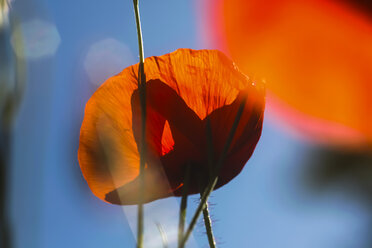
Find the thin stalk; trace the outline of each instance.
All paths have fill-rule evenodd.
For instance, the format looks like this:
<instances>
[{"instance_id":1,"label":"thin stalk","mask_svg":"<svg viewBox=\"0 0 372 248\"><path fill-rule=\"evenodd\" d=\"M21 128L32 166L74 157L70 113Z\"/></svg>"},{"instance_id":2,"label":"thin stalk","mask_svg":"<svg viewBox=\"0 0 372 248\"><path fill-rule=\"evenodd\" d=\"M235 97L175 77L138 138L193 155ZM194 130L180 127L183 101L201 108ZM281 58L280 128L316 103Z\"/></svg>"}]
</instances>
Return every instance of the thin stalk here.
<instances>
[{"instance_id":1,"label":"thin stalk","mask_svg":"<svg viewBox=\"0 0 372 248\"><path fill-rule=\"evenodd\" d=\"M139 56L140 61L139 61L138 84L140 98L141 112L141 136L139 154L140 152L140 172L139 170L140 187L138 209L137 237L137 248L143 248L144 224L144 217L143 204L144 198L143 200L145 190L144 173L146 160L145 156L146 156L146 97L145 85L146 81L144 70L144 54L142 32L141 27L139 7L139 0L133 0L133 5L135 14L137 33L138 38Z\"/></svg>"},{"instance_id":2,"label":"thin stalk","mask_svg":"<svg viewBox=\"0 0 372 248\"><path fill-rule=\"evenodd\" d=\"M184 235L181 243L180 248L183 248L185 245L192 231L196 224L199 217L203 210L208 198L210 194L213 190L217 182L217 178L214 179L214 180L209 183L206 189L202 195L200 202L189 225L189 226Z\"/></svg>"},{"instance_id":3,"label":"thin stalk","mask_svg":"<svg viewBox=\"0 0 372 248\"><path fill-rule=\"evenodd\" d=\"M213 173L213 163L214 157L213 138L211 125L210 118L207 118L206 127L207 148L208 160L208 165L210 178L212 179ZM203 210L203 214L204 222L208 239L209 244L211 248L215 248L215 241L212 229L211 221L209 212L208 203L207 201L205 207ZM200 192L204 192L204 188L202 185L202 181L200 181Z\"/></svg>"},{"instance_id":4,"label":"thin stalk","mask_svg":"<svg viewBox=\"0 0 372 248\"><path fill-rule=\"evenodd\" d=\"M141 25L139 7L139 0L133 0L134 9L135 13L136 23L137 32L139 51L139 56L140 64L144 65L144 53L143 42Z\"/></svg>"},{"instance_id":5,"label":"thin stalk","mask_svg":"<svg viewBox=\"0 0 372 248\"><path fill-rule=\"evenodd\" d=\"M208 201L205 205L205 207L203 210L203 214L204 222L208 239L209 244L210 248L216 248L216 246L215 239L213 234L211 221L208 206Z\"/></svg>"},{"instance_id":6,"label":"thin stalk","mask_svg":"<svg viewBox=\"0 0 372 248\"><path fill-rule=\"evenodd\" d=\"M13 62L13 56L10 55L9 52L4 45L9 38L8 31L12 32L15 36L15 49L23 54L24 50L22 32L15 30L14 27L20 22L16 17L11 17L9 21L9 27L0 27L0 53L5 54L4 61L0 66L5 65L10 65L15 68L14 79L9 83L14 85L13 89L5 94L2 100L4 104L0 110L0 192L0 247L6 248L10 248L14 246L14 242L13 238L14 234L11 222L9 216L9 200L11 181L10 183L11 173L11 163L10 158L12 150L12 142L13 124L25 87L25 61L17 56L14 57L14 65ZM0 84L5 83L9 76L12 72L8 70L0 75ZM0 11L3 11L5 7L10 8L9 1L5 0L0 1Z\"/></svg>"},{"instance_id":7,"label":"thin stalk","mask_svg":"<svg viewBox=\"0 0 372 248\"><path fill-rule=\"evenodd\" d=\"M203 210L203 214L204 224L206 229L206 233L207 235L210 248L215 248L216 246L216 245L212 229L212 225L210 216L209 211L209 206L208 201L207 201ZM201 177L199 179L199 186L200 192L203 192L205 187L206 186L202 184L204 183ZM207 121L207 123L207 129L211 130L210 122L209 122L209 126ZM210 120L206 120L208 121ZM208 133L208 130L207 131Z\"/></svg>"},{"instance_id":8,"label":"thin stalk","mask_svg":"<svg viewBox=\"0 0 372 248\"><path fill-rule=\"evenodd\" d=\"M12 247L11 236L11 228L9 218L7 205L7 201L9 189L8 190L9 183L8 179L9 175L8 169L10 169L9 165L10 143L10 134L9 130L4 130L0 125L0 226L0 230L1 238L0 236L1 243L0 247L8 248Z\"/></svg>"},{"instance_id":9,"label":"thin stalk","mask_svg":"<svg viewBox=\"0 0 372 248\"><path fill-rule=\"evenodd\" d=\"M218 174L222 166L231 144L235 134L238 125L243 112L246 101L246 98L244 98L238 109L234 122L231 128L227 139L225 144L220 158L215 169L212 179L208 184L205 189L204 193L202 195L201 200L196 210L187 230L181 243L181 248L184 247L196 224L199 217L203 210L210 195L218 181Z\"/></svg>"},{"instance_id":10,"label":"thin stalk","mask_svg":"<svg viewBox=\"0 0 372 248\"><path fill-rule=\"evenodd\" d=\"M181 247L181 242L183 238L184 229L186 218L187 201L188 197L188 189L190 168L188 165L185 170L184 184L182 190L182 195L180 209L179 221L178 236L178 247Z\"/></svg>"}]
</instances>

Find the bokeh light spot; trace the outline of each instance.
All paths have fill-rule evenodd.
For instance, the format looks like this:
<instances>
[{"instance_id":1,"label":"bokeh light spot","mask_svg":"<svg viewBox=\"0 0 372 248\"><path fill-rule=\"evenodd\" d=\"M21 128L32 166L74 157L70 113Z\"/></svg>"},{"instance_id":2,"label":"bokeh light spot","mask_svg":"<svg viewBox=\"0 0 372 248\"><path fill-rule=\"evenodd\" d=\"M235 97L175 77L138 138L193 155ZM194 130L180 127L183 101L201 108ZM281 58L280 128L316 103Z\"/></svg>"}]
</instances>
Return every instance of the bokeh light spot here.
<instances>
[{"instance_id":1,"label":"bokeh light spot","mask_svg":"<svg viewBox=\"0 0 372 248\"><path fill-rule=\"evenodd\" d=\"M103 83L106 79L118 73L127 67L134 63L134 59L130 50L125 44L115 39L111 38L106 38L108 39L101 40L91 45L87 53L86 57L84 61L84 67L87 73L92 84L99 85Z\"/></svg>"},{"instance_id":2,"label":"bokeh light spot","mask_svg":"<svg viewBox=\"0 0 372 248\"><path fill-rule=\"evenodd\" d=\"M34 19L28 22L26 22L16 27L12 34L11 41L12 46L14 51L18 57L30 59L38 59L53 56L56 52L60 44L61 40L60 36L57 29L54 24L48 22L43 20ZM23 45L18 45L20 41Z\"/></svg>"}]
</instances>

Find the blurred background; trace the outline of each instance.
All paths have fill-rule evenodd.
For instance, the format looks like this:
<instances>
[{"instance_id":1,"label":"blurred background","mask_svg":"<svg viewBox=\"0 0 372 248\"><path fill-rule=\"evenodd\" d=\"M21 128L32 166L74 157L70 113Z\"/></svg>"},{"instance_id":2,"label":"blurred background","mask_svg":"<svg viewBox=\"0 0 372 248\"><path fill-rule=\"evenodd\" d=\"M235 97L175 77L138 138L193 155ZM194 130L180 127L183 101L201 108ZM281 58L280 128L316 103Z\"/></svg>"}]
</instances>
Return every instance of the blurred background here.
<instances>
[{"instance_id":1,"label":"blurred background","mask_svg":"<svg viewBox=\"0 0 372 248\"><path fill-rule=\"evenodd\" d=\"M209 0L145 1L140 3L146 57L168 53L180 48L201 49L205 48L222 50L235 61L240 69L251 77L265 80L267 84L267 105L262 137L253 155L240 175L228 184L214 192L210 200L214 231L219 247L354 248L372 247L372 151L371 147L372 135L372 7L368 1L295 0ZM1 218L2 228L7 224L13 247L21 248L96 247L135 247L135 207L120 207L105 203L93 196L81 173L77 159L80 127L83 117L85 104L92 94L106 79L138 61L137 37L131 1L112 0L107 2L92 0L71 1L21 0L0 0L0 43L1 177L1 208L7 211ZM174 247L178 217L179 198L169 198L146 205L146 247L161 247L159 227L166 233L170 247ZM209 247L201 221L187 247ZM197 204L197 196L191 196L188 218Z\"/></svg>"}]
</instances>

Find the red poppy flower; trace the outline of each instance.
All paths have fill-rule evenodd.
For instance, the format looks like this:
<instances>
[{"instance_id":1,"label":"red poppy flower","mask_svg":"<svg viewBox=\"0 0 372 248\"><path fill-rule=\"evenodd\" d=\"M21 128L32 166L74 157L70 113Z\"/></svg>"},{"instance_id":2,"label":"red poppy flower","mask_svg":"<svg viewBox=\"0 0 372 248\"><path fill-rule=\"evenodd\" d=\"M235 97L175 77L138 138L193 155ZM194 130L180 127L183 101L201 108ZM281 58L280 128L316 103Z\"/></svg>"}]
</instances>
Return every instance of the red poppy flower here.
<instances>
[{"instance_id":1,"label":"red poppy flower","mask_svg":"<svg viewBox=\"0 0 372 248\"><path fill-rule=\"evenodd\" d=\"M186 165L190 167L190 177L189 194L198 193L200 180L209 181L209 172L207 154L207 120L209 118L214 158L218 157L222 150L240 104L245 101L244 110L228 153L220 172L217 187L224 185L238 174L252 154L261 134L264 108L264 92L262 84L254 83L241 73L233 63L219 51L181 49L172 53L157 57L150 57L145 60L146 88L146 110L147 114L146 131L147 152L146 156L144 201L148 202L173 195L181 195ZM101 199L114 204L137 204L139 200L139 157L138 146L141 134L141 112L137 85L138 64L125 69L119 74L108 79L93 95L86 105L85 114L81 129L78 156L81 169L85 178L94 194Z\"/></svg>"},{"instance_id":2,"label":"red poppy flower","mask_svg":"<svg viewBox=\"0 0 372 248\"><path fill-rule=\"evenodd\" d=\"M215 46L222 50L228 50L236 64L247 74L265 78L267 82L269 108L273 107L272 114L280 121L285 121L310 139L333 144L354 145L372 144L372 67L372 17L368 10L372 6L369 1L299 0L221 0L219 1L207 1L208 6L205 10L209 13L209 24L205 31Z\"/></svg>"}]
</instances>

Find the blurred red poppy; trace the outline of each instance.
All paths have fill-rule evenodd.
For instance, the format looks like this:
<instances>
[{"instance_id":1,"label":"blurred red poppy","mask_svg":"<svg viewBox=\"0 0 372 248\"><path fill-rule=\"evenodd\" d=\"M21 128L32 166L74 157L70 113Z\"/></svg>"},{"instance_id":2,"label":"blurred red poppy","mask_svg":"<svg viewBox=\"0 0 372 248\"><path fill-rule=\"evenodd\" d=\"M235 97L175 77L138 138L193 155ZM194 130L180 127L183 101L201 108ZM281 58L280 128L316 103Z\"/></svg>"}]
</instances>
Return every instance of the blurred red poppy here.
<instances>
[{"instance_id":1,"label":"blurred red poppy","mask_svg":"<svg viewBox=\"0 0 372 248\"><path fill-rule=\"evenodd\" d=\"M217 48L229 52L236 63L245 73L266 79L268 91L268 107L277 120L286 122L297 128L305 137L326 143L356 146L371 144L372 140L372 73L372 20L368 13L372 5L367 1L299 0L220 0L218 1L207 1L208 6L204 10L209 13L209 23L203 31Z\"/></svg>"},{"instance_id":2,"label":"blurred red poppy","mask_svg":"<svg viewBox=\"0 0 372 248\"><path fill-rule=\"evenodd\" d=\"M217 187L224 185L238 174L252 154L261 134L264 108L264 88L262 83L254 83L241 73L233 63L218 50L200 50L180 49L175 52L158 57L150 57L145 60L147 117L146 128L146 140L148 148L146 156L144 201L148 202L173 195L181 195L185 170L186 166L190 166L190 177L189 194L198 193L200 180L209 181L209 171L207 157L207 118L210 122L213 153L218 158L224 145L240 104L245 101L244 110L228 153L220 172ZM141 134L141 111L137 86L138 64L125 69L119 74L108 79L93 95L86 105L85 114L81 129L78 156L81 169L85 178L94 194L101 199L114 204L137 204L139 200L139 158L138 145Z\"/></svg>"}]
</instances>

